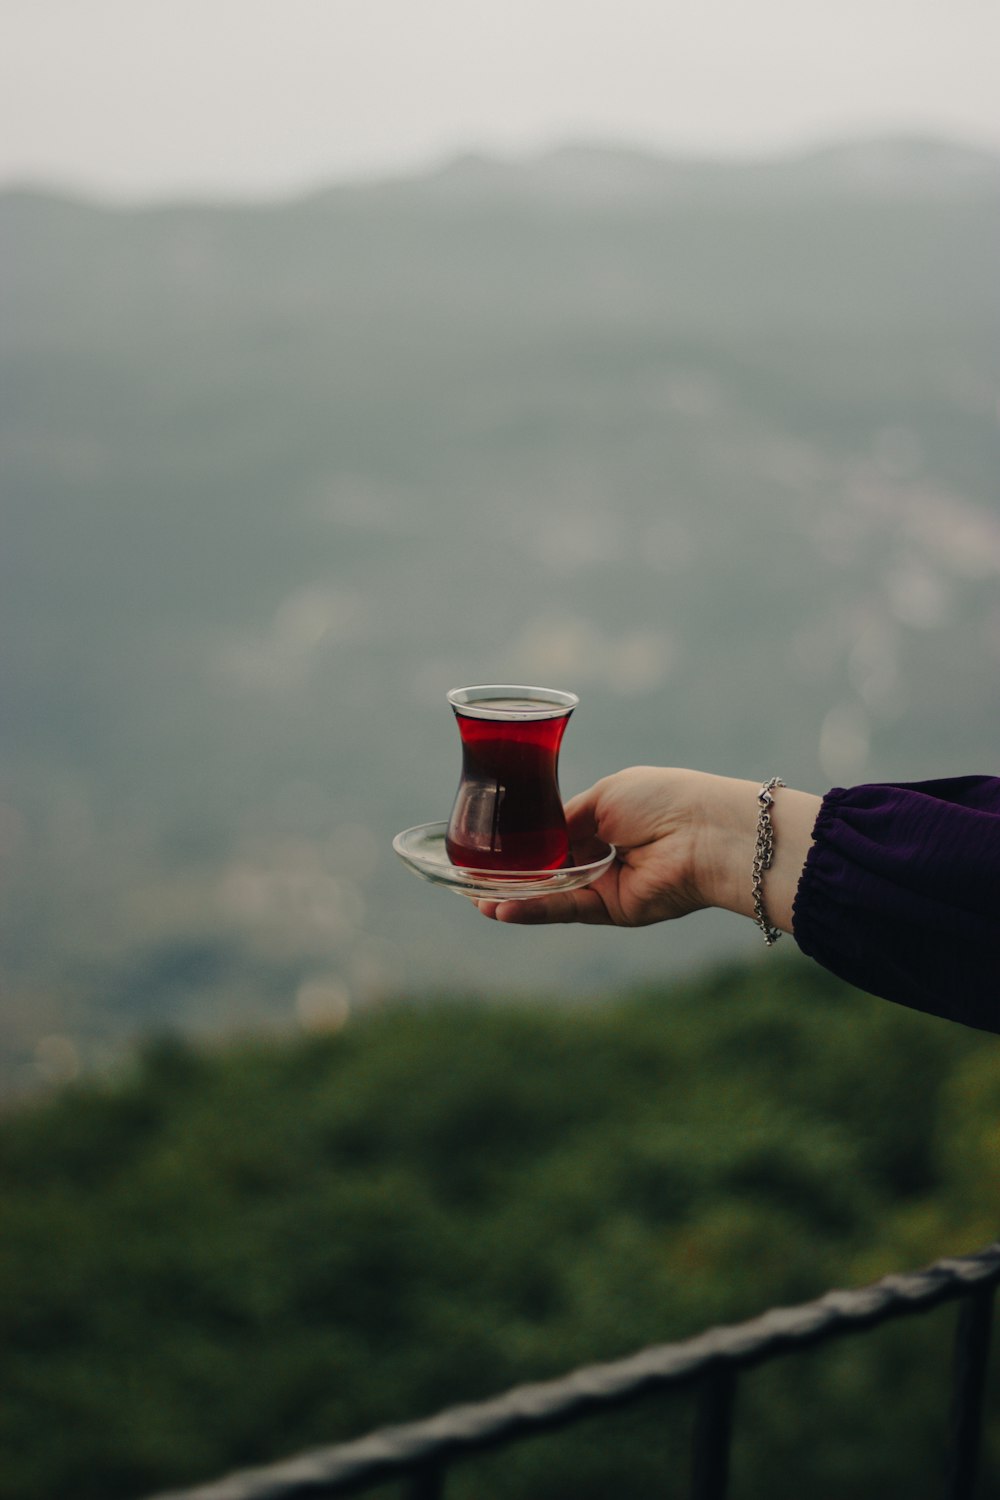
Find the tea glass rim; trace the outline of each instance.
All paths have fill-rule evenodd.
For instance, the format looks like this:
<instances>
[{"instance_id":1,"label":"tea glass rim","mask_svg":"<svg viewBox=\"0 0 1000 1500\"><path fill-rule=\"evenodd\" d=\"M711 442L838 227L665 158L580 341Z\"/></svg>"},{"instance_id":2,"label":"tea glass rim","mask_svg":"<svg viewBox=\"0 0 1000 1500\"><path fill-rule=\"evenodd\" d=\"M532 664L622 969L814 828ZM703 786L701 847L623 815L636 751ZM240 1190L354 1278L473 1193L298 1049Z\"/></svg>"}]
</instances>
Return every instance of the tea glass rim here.
<instances>
[{"instance_id":1,"label":"tea glass rim","mask_svg":"<svg viewBox=\"0 0 1000 1500\"><path fill-rule=\"evenodd\" d=\"M579 705L578 694L561 690L518 684L481 684L472 686L452 689L446 693L447 700L454 710L464 716L497 721L515 722L534 721L567 717ZM525 706L498 708L493 700L499 698L512 698L538 703L537 708Z\"/></svg>"}]
</instances>

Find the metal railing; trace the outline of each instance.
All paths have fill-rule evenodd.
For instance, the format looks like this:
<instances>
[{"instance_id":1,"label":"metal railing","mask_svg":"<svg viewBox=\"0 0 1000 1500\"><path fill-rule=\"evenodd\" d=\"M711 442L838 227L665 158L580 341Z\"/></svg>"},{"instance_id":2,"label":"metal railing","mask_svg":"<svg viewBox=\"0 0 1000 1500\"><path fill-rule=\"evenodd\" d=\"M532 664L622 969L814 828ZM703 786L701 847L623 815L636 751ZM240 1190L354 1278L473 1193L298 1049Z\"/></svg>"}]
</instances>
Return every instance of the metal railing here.
<instances>
[{"instance_id":1,"label":"metal railing","mask_svg":"<svg viewBox=\"0 0 1000 1500\"><path fill-rule=\"evenodd\" d=\"M862 1333L890 1320L921 1313L951 1299L960 1301L955 1334L951 1395L951 1427L943 1481L943 1500L973 1500L977 1475L993 1297L1000 1275L999 1241L972 1255L941 1260L921 1271L888 1276L862 1289L830 1291L813 1302L772 1310L741 1324L718 1327L681 1342L651 1347L621 1360L579 1368L561 1379L519 1386L496 1398L449 1409L432 1418L380 1430L361 1439L310 1452L274 1465L243 1471L204 1485L160 1495L154 1500L305 1500L359 1493L399 1480L405 1500L442 1500L449 1467L468 1456L629 1404L655 1391L697 1387L698 1398L693 1431L692 1500L724 1500L727 1488L734 1401L740 1371L839 1337Z\"/></svg>"}]
</instances>

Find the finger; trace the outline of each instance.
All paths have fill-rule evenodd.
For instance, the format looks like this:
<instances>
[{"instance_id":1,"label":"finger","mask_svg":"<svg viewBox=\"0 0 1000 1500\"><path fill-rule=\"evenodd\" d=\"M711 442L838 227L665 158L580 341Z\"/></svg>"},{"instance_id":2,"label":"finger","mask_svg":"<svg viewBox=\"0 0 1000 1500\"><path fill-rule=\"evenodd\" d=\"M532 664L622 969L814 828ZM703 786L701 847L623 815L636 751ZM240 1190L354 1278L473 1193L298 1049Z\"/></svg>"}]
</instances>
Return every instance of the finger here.
<instances>
[{"instance_id":1,"label":"finger","mask_svg":"<svg viewBox=\"0 0 1000 1500\"><path fill-rule=\"evenodd\" d=\"M568 827L571 837L582 840L596 836L597 831L596 808L596 786L573 797L566 802L564 809Z\"/></svg>"},{"instance_id":2,"label":"finger","mask_svg":"<svg viewBox=\"0 0 1000 1500\"><path fill-rule=\"evenodd\" d=\"M593 925L609 925L612 919L599 893L591 887L576 891L566 892L520 901L502 901L495 903L480 903L480 910L487 906L493 908L483 913L502 923L513 925L540 925L578 923Z\"/></svg>"}]
</instances>

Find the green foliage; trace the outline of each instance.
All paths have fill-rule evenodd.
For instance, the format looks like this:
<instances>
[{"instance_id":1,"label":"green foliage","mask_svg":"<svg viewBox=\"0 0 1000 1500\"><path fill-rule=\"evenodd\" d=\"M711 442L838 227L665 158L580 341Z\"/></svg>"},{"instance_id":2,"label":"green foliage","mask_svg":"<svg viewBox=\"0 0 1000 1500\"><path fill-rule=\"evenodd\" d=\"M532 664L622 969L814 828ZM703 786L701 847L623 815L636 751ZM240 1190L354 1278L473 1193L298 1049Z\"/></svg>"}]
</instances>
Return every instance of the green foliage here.
<instances>
[{"instance_id":1,"label":"green foliage","mask_svg":"<svg viewBox=\"0 0 1000 1500\"><path fill-rule=\"evenodd\" d=\"M584 1007L437 1002L383 1009L332 1034L203 1050L169 1039L147 1047L128 1076L80 1085L7 1116L0 1132L0 1345L3 1349L0 1450L9 1500L115 1500L260 1462L658 1342L945 1253L971 1249L990 1236L982 1203L984 1174L996 1202L1000 1056L992 1040L857 995L813 968L782 961ZM735 1495L854 1497L935 1493L951 1317L947 1311L748 1375L740 1392ZM455 1472L455 1495L488 1500L647 1494L687 1467L684 1400L597 1420Z\"/></svg>"}]
</instances>

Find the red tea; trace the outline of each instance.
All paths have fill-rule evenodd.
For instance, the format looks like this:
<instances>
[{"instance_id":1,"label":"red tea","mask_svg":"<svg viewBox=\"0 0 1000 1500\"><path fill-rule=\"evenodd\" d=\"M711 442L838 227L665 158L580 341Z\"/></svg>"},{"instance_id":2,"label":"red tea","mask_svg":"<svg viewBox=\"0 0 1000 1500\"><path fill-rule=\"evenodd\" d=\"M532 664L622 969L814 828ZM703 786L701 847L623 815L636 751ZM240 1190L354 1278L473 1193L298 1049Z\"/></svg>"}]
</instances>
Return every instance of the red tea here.
<instances>
[{"instance_id":1,"label":"red tea","mask_svg":"<svg viewBox=\"0 0 1000 1500\"><path fill-rule=\"evenodd\" d=\"M542 690L529 690L540 696L504 696L502 689L458 690L450 696L463 744L462 776L449 823L446 840L447 855L454 865L497 872L557 869L569 864L569 842L557 777L558 752L575 699L574 695L554 693L546 699Z\"/></svg>"}]
</instances>

